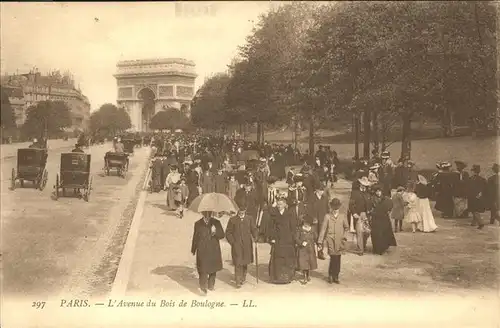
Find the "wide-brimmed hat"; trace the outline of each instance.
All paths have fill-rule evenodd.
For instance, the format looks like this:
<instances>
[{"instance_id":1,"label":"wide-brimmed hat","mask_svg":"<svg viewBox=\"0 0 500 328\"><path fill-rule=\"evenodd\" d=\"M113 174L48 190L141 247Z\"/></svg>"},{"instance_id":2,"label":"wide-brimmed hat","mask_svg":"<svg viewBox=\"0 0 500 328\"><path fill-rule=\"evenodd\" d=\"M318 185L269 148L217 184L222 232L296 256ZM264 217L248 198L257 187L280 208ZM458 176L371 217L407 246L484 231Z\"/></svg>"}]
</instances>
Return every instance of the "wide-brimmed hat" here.
<instances>
[{"instance_id":1,"label":"wide-brimmed hat","mask_svg":"<svg viewBox=\"0 0 500 328\"><path fill-rule=\"evenodd\" d=\"M473 172L479 173L481 170L480 165L476 164L474 164L471 169L472 173Z\"/></svg>"},{"instance_id":2,"label":"wide-brimmed hat","mask_svg":"<svg viewBox=\"0 0 500 328\"><path fill-rule=\"evenodd\" d=\"M359 179L358 180L359 183L364 186L370 186L371 184L371 183L366 176L364 176Z\"/></svg>"},{"instance_id":3,"label":"wide-brimmed hat","mask_svg":"<svg viewBox=\"0 0 500 328\"><path fill-rule=\"evenodd\" d=\"M438 169L442 169L441 164L442 163L436 163L436 168Z\"/></svg>"},{"instance_id":4,"label":"wide-brimmed hat","mask_svg":"<svg viewBox=\"0 0 500 328\"><path fill-rule=\"evenodd\" d=\"M447 162L448 161L444 161L440 163L440 167L443 168L450 168L452 166L451 163Z\"/></svg>"},{"instance_id":5,"label":"wide-brimmed hat","mask_svg":"<svg viewBox=\"0 0 500 328\"><path fill-rule=\"evenodd\" d=\"M428 183L426 178L424 176L420 175L416 176L418 177L418 181L420 184L427 185L427 183Z\"/></svg>"},{"instance_id":6,"label":"wide-brimmed hat","mask_svg":"<svg viewBox=\"0 0 500 328\"><path fill-rule=\"evenodd\" d=\"M405 188L401 186L400 186L398 187L397 187L396 191L398 192L405 191Z\"/></svg>"},{"instance_id":7,"label":"wide-brimmed hat","mask_svg":"<svg viewBox=\"0 0 500 328\"><path fill-rule=\"evenodd\" d=\"M391 152L385 151L381 153L381 157L382 159L386 159L390 158L390 153Z\"/></svg>"},{"instance_id":8,"label":"wide-brimmed hat","mask_svg":"<svg viewBox=\"0 0 500 328\"><path fill-rule=\"evenodd\" d=\"M464 162L462 161L457 161L459 160L455 161L455 165L458 167L460 167L464 168L468 165Z\"/></svg>"},{"instance_id":9,"label":"wide-brimmed hat","mask_svg":"<svg viewBox=\"0 0 500 328\"><path fill-rule=\"evenodd\" d=\"M380 168L380 167L379 163L376 163L369 168L371 170L376 170Z\"/></svg>"},{"instance_id":10,"label":"wide-brimmed hat","mask_svg":"<svg viewBox=\"0 0 500 328\"><path fill-rule=\"evenodd\" d=\"M336 210L340 208L341 206L341 201L337 198L333 198L330 202L329 204L331 209L334 210Z\"/></svg>"},{"instance_id":11,"label":"wide-brimmed hat","mask_svg":"<svg viewBox=\"0 0 500 328\"><path fill-rule=\"evenodd\" d=\"M266 158L262 157L258 160L261 162L266 162Z\"/></svg>"}]
</instances>

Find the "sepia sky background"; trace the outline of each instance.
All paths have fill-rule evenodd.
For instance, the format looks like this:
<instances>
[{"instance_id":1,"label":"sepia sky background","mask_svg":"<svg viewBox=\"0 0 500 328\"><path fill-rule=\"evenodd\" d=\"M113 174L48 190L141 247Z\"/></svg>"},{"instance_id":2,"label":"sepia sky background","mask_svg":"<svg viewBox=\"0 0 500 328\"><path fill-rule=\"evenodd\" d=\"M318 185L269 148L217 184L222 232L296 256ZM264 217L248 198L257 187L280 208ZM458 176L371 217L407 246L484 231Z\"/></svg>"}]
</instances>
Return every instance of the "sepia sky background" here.
<instances>
[{"instance_id":1,"label":"sepia sky background","mask_svg":"<svg viewBox=\"0 0 500 328\"><path fill-rule=\"evenodd\" d=\"M225 71L232 58L237 54L237 46L245 44L245 38L258 20L258 16L277 4L269 2L210 2L182 3L180 11L174 3L1 3L1 73L25 73L36 66L42 74L52 69L58 69L62 72L68 70L72 72L83 93L90 99L92 111L107 102L116 103L116 81L112 75L115 71L117 61L150 58L181 57L195 61L199 76L196 81L196 89L202 84L205 78L213 73Z\"/></svg>"}]
</instances>

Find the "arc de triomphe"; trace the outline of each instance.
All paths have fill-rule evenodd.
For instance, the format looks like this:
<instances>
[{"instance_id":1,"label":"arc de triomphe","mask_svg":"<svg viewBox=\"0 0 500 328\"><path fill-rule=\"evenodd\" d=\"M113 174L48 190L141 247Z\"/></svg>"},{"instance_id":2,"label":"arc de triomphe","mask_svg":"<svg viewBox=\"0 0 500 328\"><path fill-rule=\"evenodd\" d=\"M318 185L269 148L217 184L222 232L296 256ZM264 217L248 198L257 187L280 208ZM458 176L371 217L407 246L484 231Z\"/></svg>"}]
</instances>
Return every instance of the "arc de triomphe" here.
<instances>
[{"instance_id":1,"label":"arc de triomphe","mask_svg":"<svg viewBox=\"0 0 500 328\"><path fill-rule=\"evenodd\" d=\"M117 63L117 71L114 75L117 81L118 96L117 103L119 107L125 108L131 119L133 130L141 132L150 130L149 125L151 118L158 112L168 107L175 108L184 112L189 115L190 107L190 103L194 96L195 80L197 76L195 69L195 63L186 59L176 58L168 58L164 59L155 59L133 60L121 61Z\"/></svg>"}]
</instances>

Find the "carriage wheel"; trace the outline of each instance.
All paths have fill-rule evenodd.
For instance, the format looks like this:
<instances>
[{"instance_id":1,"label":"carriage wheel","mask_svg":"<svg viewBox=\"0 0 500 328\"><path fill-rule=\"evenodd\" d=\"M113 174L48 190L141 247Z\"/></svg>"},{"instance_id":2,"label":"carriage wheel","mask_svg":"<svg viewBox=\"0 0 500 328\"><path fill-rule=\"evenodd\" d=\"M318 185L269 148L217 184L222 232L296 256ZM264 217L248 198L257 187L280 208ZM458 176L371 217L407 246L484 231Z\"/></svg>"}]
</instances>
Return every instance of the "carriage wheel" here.
<instances>
[{"instance_id":1,"label":"carriage wheel","mask_svg":"<svg viewBox=\"0 0 500 328\"><path fill-rule=\"evenodd\" d=\"M89 180L87 187L85 191L84 198L85 201L88 202L90 198L90 195L92 187L92 177L90 177Z\"/></svg>"},{"instance_id":2,"label":"carriage wheel","mask_svg":"<svg viewBox=\"0 0 500 328\"><path fill-rule=\"evenodd\" d=\"M56 178L56 183L54 187L55 189L55 194L54 192L55 198L56 201L59 197L59 176L57 173Z\"/></svg>"},{"instance_id":3,"label":"carriage wheel","mask_svg":"<svg viewBox=\"0 0 500 328\"><path fill-rule=\"evenodd\" d=\"M11 177L11 190L15 190L16 186L16 173L14 168L12 168Z\"/></svg>"},{"instance_id":4,"label":"carriage wheel","mask_svg":"<svg viewBox=\"0 0 500 328\"><path fill-rule=\"evenodd\" d=\"M45 187L47 183L48 178L48 174L47 170L44 170L42 177L39 184L39 190L42 191Z\"/></svg>"}]
</instances>

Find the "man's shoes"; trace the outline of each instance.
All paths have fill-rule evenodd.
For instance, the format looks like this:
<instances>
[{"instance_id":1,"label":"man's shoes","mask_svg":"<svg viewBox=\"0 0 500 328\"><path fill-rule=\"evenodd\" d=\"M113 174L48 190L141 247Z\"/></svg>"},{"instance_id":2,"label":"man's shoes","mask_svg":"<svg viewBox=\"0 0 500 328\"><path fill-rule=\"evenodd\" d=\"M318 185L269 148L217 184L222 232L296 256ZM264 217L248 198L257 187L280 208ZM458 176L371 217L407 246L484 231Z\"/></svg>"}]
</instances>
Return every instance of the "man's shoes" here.
<instances>
[{"instance_id":1,"label":"man's shoes","mask_svg":"<svg viewBox=\"0 0 500 328\"><path fill-rule=\"evenodd\" d=\"M329 276L328 279L328 283L331 284L332 284L334 280L332 276Z\"/></svg>"},{"instance_id":2,"label":"man's shoes","mask_svg":"<svg viewBox=\"0 0 500 328\"><path fill-rule=\"evenodd\" d=\"M337 278L333 280L335 284L340 284L339 279Z\"/></svg>"},{"instance_id":3,"label":"man's shoes","mask_svg":"<svg viewBox=\"0 0 500 328\"><path fill-rule=\"evenodd\" d=\"M206 289L200 289L200 291L202 295L202 296L206 296L207 294L208 293Z\"/></svg>"},{"instance_id":4,"label":"man's shoes","mask_svg":"<svg viewBox=\"0 0 500 328\"><path fill-rule=\"evenodd\" d=\"M208 289L209 291L213 291L216 289L213 287L209 287Z\"/></svg>"},{"instance_id":5,"label":"man's shoes","mask_svg":"<svg viewBox=\"0 0 500 328\"><path fill-rule=\"evenodd\" d=\"M479 230L483 228L485 226L482 224L480 225L479 225L477 229L479 229Z\"/></svg>"},{"instance_id":6,"label":"man's shoes","mask_svg":"<svg viewBox=\"0 0 500 328\"><path fill-rule=\"evenodd\" d=\"M239 289L243 286L242 285L241 283L236 283L235 287L237 288L235 289Z\"/></svg>"}]
</instances>

